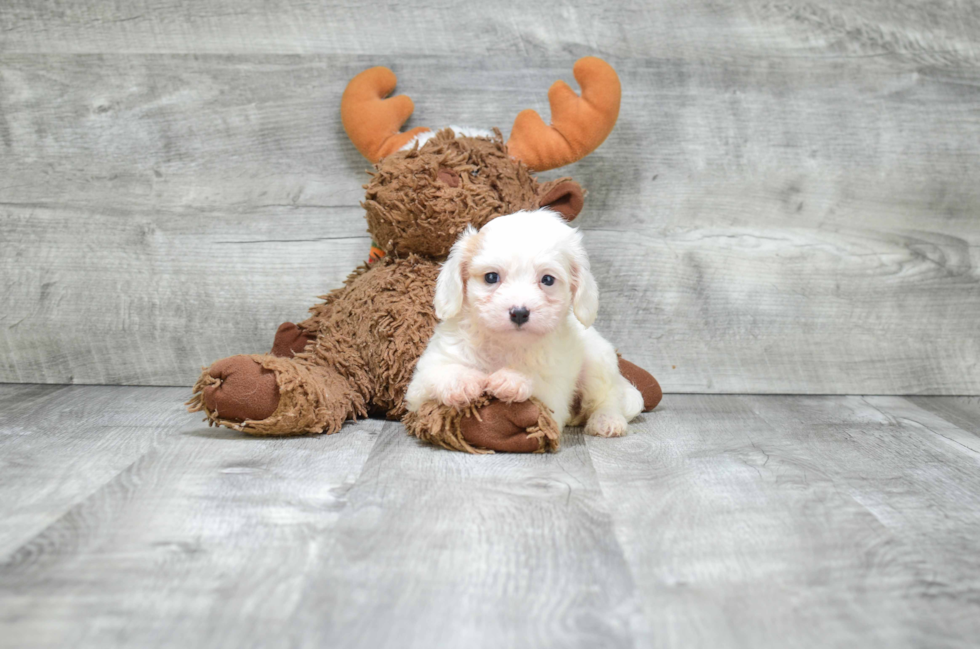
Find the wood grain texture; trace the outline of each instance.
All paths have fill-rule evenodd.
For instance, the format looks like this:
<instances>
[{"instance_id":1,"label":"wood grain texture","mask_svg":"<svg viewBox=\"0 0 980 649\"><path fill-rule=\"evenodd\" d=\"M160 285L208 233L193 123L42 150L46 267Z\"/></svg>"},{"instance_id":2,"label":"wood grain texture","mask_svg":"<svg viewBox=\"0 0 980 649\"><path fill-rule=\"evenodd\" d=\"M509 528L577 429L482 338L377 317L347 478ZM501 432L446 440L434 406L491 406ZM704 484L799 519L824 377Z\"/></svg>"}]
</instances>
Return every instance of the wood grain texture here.
<instances>
[{"instance_id":1,"label":"wood grain texture","mask_svg":"<svg viewBox=\"0 0 980 649\"><path fill-rule=\"evenodd\" d=\"M550 0L528 3L517 0L478 3L443 0L415 3L324 0L314 3L292 0L210 0L201 3L184 0L133 0L121 4L102 0L7 0L0 9L0 51L36 53L296 53L482 56L571 55L595 52L617 57L697 58L770 55L774 52L796 56L854 56L901 53L940 63L980 57L977 39L980 15L971 0L936 0L925 3L884 0L834 0L829 2L748 0L721 3L714 0L663 0L655 3L632 1L611 3L592 1L573 3Z\"/></svg>"},{"instance_id":2,"label":"wood grain texture","mask_svg":"<svg viewBox=\"0 0 980 649\"><path fill-rule=\"evenodd\" d=\"M497 455L490 458L438 451L406 435L403 425L391 423L384 430L349 497L349 507L340 520L333 543L321 546L319 570L310 574L292 623L291 643L306 646L395 647L558 647L631 646L628 617L633 607L632 581L612 529L610 516L581 436L568 438L560 455Z\"/></svg>"},{"instance_id":3,"label":"wood grain texture","mask_svg":"<svg viewBox=\"0 0 980 649\"><path fill-rule=\"evenodd\" d=\"M417 104L411 125L471 124L508 126L521 108L547 113L545 89L582 54L603 54L621 72L625 94L619 124L606 144L590 157L564 170L591 191L581 221L602 292L599 328L630 358L654 372L668 392L968 394L980 393L979 189L971 176L980 158L980 75L976 55L977 12L971 3L736 3L693 3L479 6L468 19L437 2L406 16L393 6L379 22L377 5L219 3L41 4L16 1L0 9L0 236L0 381L150 384L190 384L200 367L226 354L266 350L278 322L303 318L314 297L332 288L365 256L368 244L359 203L366 165L342 133L337 106L346 80L367 66L388 63ZM471 23L485 26L473 39L458 36ZM414 28L438 17L448 31Z\"/></svg>"},{"instance_id":4,"label":"wood grain texture","mask_svg":"<svg viewBox=\"0 0 980 649\"><path fill-rule=\"evenodd\" d=\"M330 532L384 422L369 420L348 426L343 435L284 439L250 438L226 429L209 429L180 408L185 389L77 387L63 393L62 403L49 404L53 411L74 413L76 426L60 432L56 418L26 417L32 428L29 439L7 437L9 430L3 423L4 456L13 451L21 466L20 474L3 473L4 504L19 498L20 518L4 518L4 527L21 543L0 553L0 645L23 647L94 646L269 646L284 636L283 625L298 604L302 586L322 543L329 541ZM145 403L165 403L171 412L179 412L179 429L162 443L154 432L162 427L159 414L140 426L132 423L138 413L147 416ZM78 489L70 509L50 494L97 472L113 475L93 489ZM73 463L64 463L57 452L43 453L42 444L75 452ZM111 430L97 423L102 417L127 423ZM133 457L125 452L139 445L144 452ZM32 523L45 517L42 530Z\"/></svg>"},{"instance_id":5,"label":"wood grain texture","mask_svg":"<svg viewBox=\"0 0 980 649\"><path fill-rule=\"evenodd\" d=\"M618 440L587 439L603 493L613 503L615 527L640 594L642 614L634 620L638 646L699 647L916 646L967 647L980 632L980 566L977 541L980 521L975 495L980 491L980 453L954 442L954 426L898 397L755 397L672 395L631 436Z\"/></svg>"},{"instance_id":6,"label":"wood grain texture","mask_svg":"<svg viewBox=\"0 0 980 649\"><path fill-rule=\"evenodd\" d=\"M932 398L670 395L620 440L596 439L570 428L559 454L468 456L422 445L395 423L371 420L349 424L336 436L253 439L225 429L210 429L179 409L180 388L0 385L0 647L184 647L549 647L971 647L980 630L980 452L962 443L971 433L932 412L949 404ZM963 422L980 427L976 411Z\"/></svg>"},{"instance_id":7,"label":"wood grain texture","mask_svg":"<svg viewBox=\"0 0 980 649\"><path fill-rule=\"evenodd\" d=\"M967 436L961 436L959 442L971 449L980 452L980 398L976 397L909 397L909 401L954 425L958 429L973 435L976 439L972 439Z\"/></svg>"},{"instance_id":8,"label":"wood grain texture","mask_svg":"<svg viewBox=\"0 0 980 649\"><path fill-rule=\"evenodd\" d=\"M166 444L151 449L98 489L30 535L19 548L0 556L0 643L23 647L66 646L267 646L284 642L292 646L407 647L458 646L628 646L632 585L582 438L572 437L561 455L474 457L422 445L399 425L373 420L350 424L339 435L285 439L249 438L229 430L192 425L185 414L186 427ZM74 387L74 403L113 401L111 416L129 415L130 401L115 398L130 393L173 398L174 389ZM31 484L7 483L9 494L56 480L51 472ZM70 437L105 441L105 437L80 425ZM39 514L48 513L49 503L34 500L23 507ZM13 520L10 527L20 532L21 520ZM43 457L33 456L30 465L42 464Z\"/></svg>"},{"instance_id":9,"label":"wood grain texture","mask_svg":"<svg viewBox=\"0 0 980 649\"><path fill-rule=\"evenodd\" d=\"M325 288L336 286L363 260L371 240L346 225L361 218L347 210L272 209L261 214L200 212L140 215L134 212L100 213L38 208L5 219L5 229L12 237L3 243L3 301L9 307L0 317L0 373L5 380L28 379L58 383L128 383L189 384L191 375L218 357L241 353L261 353L270 350L275 329L283 320L304 318L303 305L312 305Z\"/></svg>"},{"instance_id":10,"label":"wood grain texture","mask_svg":"<svg viewBox=\"0 0 980 649\"><path fill-rule=\"evenodd\" d=\"M101 391L75 387L0 385L0 521L0 557L8 556L57 521L152 449L161 444L188 422L180 401L187 391L181 389L160 389L122 388Z\"/></svg>"}]
</instances>

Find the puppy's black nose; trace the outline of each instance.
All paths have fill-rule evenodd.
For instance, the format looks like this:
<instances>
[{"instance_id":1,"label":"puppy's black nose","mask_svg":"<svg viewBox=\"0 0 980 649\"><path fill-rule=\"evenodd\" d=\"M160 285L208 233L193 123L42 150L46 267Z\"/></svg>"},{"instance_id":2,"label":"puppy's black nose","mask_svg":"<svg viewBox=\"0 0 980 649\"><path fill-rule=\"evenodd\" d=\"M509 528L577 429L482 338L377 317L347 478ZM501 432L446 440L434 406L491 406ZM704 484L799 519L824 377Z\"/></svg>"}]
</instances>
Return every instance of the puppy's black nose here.
<instances>
[{"instance_id":1,"label":"puppy's black nose","mask_svg":"<svg viewBox=\"0 0 980 649\"><path fill-rule=\"evenodd\" d=\"M528 308L521 306L523 307L513 307L509 310L510 320L519 326L527 322L530 316L530 312Z\"/></svg>"}]
</instances>

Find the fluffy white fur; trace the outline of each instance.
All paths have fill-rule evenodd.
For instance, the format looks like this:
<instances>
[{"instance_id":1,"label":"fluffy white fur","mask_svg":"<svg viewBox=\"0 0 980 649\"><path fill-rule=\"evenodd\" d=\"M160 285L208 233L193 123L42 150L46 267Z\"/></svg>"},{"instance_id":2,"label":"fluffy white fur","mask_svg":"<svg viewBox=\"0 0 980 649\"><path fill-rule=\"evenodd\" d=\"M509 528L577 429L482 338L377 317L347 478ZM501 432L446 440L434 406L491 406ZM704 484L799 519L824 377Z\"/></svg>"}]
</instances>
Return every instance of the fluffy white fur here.
<instances>
[{"instance_id":1,"label":"fluffy white fur","mask_svg":"<svg viewBox=\"0 0 980 649\"><path fill-rule=\"evenodd\" d=\"M440 322L416 368L407 392L408 410L415 411L430 399L460 409L486 392L504 401L517 402L534 396L551 408L560 430L570 421L572 404L578 394L582 406L573 423L585 422L586 433L608 437L624 435L629 421L641 412L643 404L641 393L620 375L615 348L592 328L598 309L598 292L580 234L555 213L545 209L495 218L478 232L470 226L459 238L438 277L434 306ZM530 318L520 326L511 319L511 309L527 307ZM487 282L487 273L497 273L498 282ZM555 280L549 287L543 279L548 274Z\"/></svg>"}]
</instances>

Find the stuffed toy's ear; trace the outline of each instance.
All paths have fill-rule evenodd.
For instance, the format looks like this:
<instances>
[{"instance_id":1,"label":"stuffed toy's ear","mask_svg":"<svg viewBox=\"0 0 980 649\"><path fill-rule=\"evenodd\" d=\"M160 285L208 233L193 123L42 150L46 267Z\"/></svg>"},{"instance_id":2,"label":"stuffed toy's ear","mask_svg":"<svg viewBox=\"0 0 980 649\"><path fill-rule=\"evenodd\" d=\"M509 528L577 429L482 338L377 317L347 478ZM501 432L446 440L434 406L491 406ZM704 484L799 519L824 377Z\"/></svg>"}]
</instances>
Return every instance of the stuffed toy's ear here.
<instances>
[{"instance_id":1,"label":"stuffed toy's ear","mask_svg":"<svg viewBox=\"0 0 980 649\"><path fill-rule=\"evenodd\" d=\"M570 262L572 278L572 304L573 312L577 319L586 327L591 327L596 318L598 310L598 289L597 284L590 270L590 263L581 240L581 234L577 231L571 246L571 258Z\"/></svg>"},{"instance_id":2,"label":"stuffed toy's ear","mask_svg":"<svg viewBox=\"0 0 980 649\"><path fill-rule=\"evenodd\" d=\"M579 184L568 179L560 179L544 185L539 202L539 207L551 209L561 215L567 223L574 220L580 213L584 205L584 192Z\"/></svg>"},{"instance_id":3,"label":"stuffed toy's ear","mask_svg":"<svg viewBox=\"0 0 980 649\"><path fill-rule=\"evenodd\" d=\"M443 265L437 280L434 304L437 318L442 321L456 317L462 309L465 293L467 268L478 232L474 227L468 226L453 245L449 257Z\"/></svg>"}]
</instances>

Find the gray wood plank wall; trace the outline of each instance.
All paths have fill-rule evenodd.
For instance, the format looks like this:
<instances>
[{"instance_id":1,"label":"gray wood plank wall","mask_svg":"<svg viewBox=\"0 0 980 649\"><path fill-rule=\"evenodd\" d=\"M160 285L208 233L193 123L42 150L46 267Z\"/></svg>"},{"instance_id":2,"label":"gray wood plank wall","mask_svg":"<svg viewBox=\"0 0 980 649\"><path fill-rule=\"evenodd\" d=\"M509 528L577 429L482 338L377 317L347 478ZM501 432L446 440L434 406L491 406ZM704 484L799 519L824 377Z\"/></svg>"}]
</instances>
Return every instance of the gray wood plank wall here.
<instances>
[{"instance_id":1,"label":"gray wood plank wall","mask_svg":"<svg viewBox=\"0 0 980 649\"><path fill-rule=\"evenodd\" d=\"M267 350L277 323L294 320L366 256L368 241L359 204L366 166L339 127L338 100L348 79L366 66L389 64L417 105L412 125L509 125L521 107L547 113L546 88L584 54L602 55L619 70L625 88L621 120L605 146L567 170L591 192L581 220L603 293L599 327L628 357L655 372L668 392L971 394L980 393L980 185L980 12L973 2L789 2L681 0L650 2L425 3L212 1L191 3L5 0L0 6L0 382L190 384L200 366L227 354Z\"/></svg>"}]
</instances>

